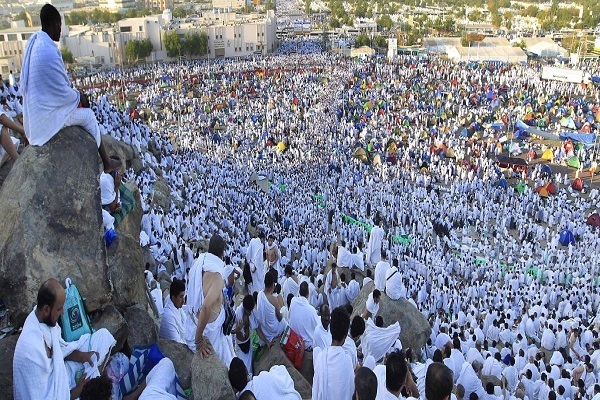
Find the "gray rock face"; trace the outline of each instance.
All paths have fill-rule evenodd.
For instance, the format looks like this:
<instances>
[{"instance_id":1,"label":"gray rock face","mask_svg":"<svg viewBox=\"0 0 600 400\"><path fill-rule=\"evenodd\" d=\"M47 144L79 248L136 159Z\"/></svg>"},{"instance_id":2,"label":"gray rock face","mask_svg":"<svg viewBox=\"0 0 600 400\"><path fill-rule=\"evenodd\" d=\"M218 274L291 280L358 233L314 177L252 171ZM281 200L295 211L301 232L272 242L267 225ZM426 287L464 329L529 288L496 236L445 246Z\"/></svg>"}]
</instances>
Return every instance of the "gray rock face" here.
<instances>
[{"instance_id":1,"label":"gray rock face","mask_svg":"<svg viewBox=\"0 0 600 400\"><path fill-rule=\"evenodd\" d=\"M192 373L192 388L195 400L211 400L215 399L224 400L235 400L236 398L234 391L229 381L227 368L222 363L214 352L208 357L203 359L198 353L194 354L191 365Z\"/></svg>"},{"instance_id":2,"label":"gray rock face","mask_svg":"<svg viewBox=\"0 0 600 400\"><path fill-rule=\"evenodd\" d=\"M0 340L0 358L3 362L0 362L0 397L4 399L13 399L13 358L16 345L19 335L12 335Z\"/></svg>"},{"instance_id":3,"label":"gray rock face","mask_svg":"<svg viewBox=\"0 0 600 400\"><path fill-rule=\"evenodd\" d=\"M62 130L43 147L28 146L15 164L0 190L0 203L3 207L0 222L0 292L11 313L14 326L20 326L35 303L38 289L45 280L52 277L62 282L68 275L86 300L86 306L89 311L101 308L110 298L111 287L108 279L99 192L99 174L97 146L91 136L79 127L70 127Z\"/></svg>"},{"instance_id":4,"label":"gray rock face","mask_svg":"<svg viewBox=\"0 0 600 400\"><path fill-rule=\"evenodd\" d=\"M401 328L400 340L404 349L410 348L414 350L416 354L420 354L420 349L424 345L431 334L431 328L426 318L406 299L392 300L383 292L380 301L380 314L383 318L385 328L398 320ZM353 303L354 310L353 315L362 315L365 308L366 301L369 295L374 289L374 283L370 282L362 288L358 296Z\"/></svg>"},{"instance_id":5,"label":"gray rock face","mask_svg":"<svg viewBox=\"0 0 600 400\"><path fill-rule=\"evenodd\" d=\"M138 305L126 309L124 316L129 328L128 343L132 348L136 346L147 346L156 343L158 339L158 328L156 322L144 308Z\"/></svg>"},{"instance_id":6,"label":"gray rock face","mask_svg":"<svg viewBox=\"0 0 600 400\"><path fill-rule=\"evenodd\" d=\"M157 343L161 352L174 363L175 368L180 384L183 389L187 389L192 387L192 360L194 355L186 345L169 340L159 339Z\"/></svg>"},{"instance_id":7,"label":"gray rock face","mask_svg":"<svg viewBox=\"0 0 600 400\"><path fill-rule=\"evenodd\" d=\"M136 206L121 222L117 227L117 239L107 248L108 270L108 275L113 286L113 302L119 309L123 310L135 304L147 304L143 272L145 264L142 249L139 243L139 235L141 228L141 210L139 189L132 180L125 185L135 197Z\"/></svg>"},{"instance_id":8,"label":"gray rock face","mask_svg":"<svg viewBox=\"0 0 600 400\"><path fill-rule=\"evenodd\" d=\"M266 350L258 363L255 363L255 375L257 375L263 371L269 371L272 366L277 365L281 365L285 366L293 381L295 388L303 399L308 399L312 397L312 388L310 384L303 376L293 365L287 357L279 345L276 345L271 348Z\"/></svg>"},{"instance_id":9,"label":"gray rock face","mask_svg":"<svg viewBox=\"0 0 600 400\"><path fill-rule=\"evenodd\" d=\"M102 328L106 328L110 332L117 342L113 349L113 353L119 352L122 348L128 337L129 331L127 323L125 319L118 310L117 308L112 305L108 305L103 308L101 312L97 313L92 320L92 324L95 330L98 330Z\"/></svg>"}]
</instances>

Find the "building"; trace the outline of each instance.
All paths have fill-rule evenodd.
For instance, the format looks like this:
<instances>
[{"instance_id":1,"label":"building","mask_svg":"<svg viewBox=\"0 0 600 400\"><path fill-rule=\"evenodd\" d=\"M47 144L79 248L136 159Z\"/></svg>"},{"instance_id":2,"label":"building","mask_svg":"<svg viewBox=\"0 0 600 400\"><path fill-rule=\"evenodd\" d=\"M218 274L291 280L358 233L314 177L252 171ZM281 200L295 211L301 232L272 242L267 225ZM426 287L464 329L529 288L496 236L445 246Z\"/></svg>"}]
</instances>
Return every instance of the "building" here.
<instances>
[{"instance_id":1,"label":"building","mask_svg":"<svg viewBox=\"0 0 600 400\"><path fill-rule=\"evenodd\" d=\"M164 32L175 30L182 37L189 31L205 32L209 39L209 58L230 57L243 57L254 54L266 54L274 52L276 48L276 20L274 11L269 11L265 14L253 14L241 15L231 12L211 11L200 15L196 18L181 20L172 20L171 14L168 10L161 14L138 18L126 18L113 25L109 24L93 26L75 26L67 27L64 23L59 48L66 48L72 53L76 63L86 66L110 66L121 65L126 62L125 49L128 41L150 39L153 46L153 51L146 61L169 61L163 41ZM39 27L27 28L22 24L0 32L0 71L7 74L9 70L20 71L23 54L28 39Z\"/></svg>"},{"instance_id":2,"label":"building","mask_svg":"<svg viewBox=\"0 0 600 400\"><path fill-rule=\"evenodd\" d=\"M37 27L33 27L33 28L21 26L19 27L13 27L0 31L0 71L3 73L8 73L10 69L15 72L19 71L27 41L33 34L41 28Z\"/></svg>"},{"instance_id":3,"label":"building","mask_svg":"<svg viewBox=\"0 0 600 400\"><path fill-rule=\"evenodd\" d=\"M136 4L135 0L99 0L99 6L100 8L108 10L112 12L119 12L124 11L135 8Z\"/></svg>"},{"instance_id":4,"label":"building","mask_svg":"<svg viewBox=\"0 0 600 400\"><path fill-rule=\"evenodd\" d=\"M518 47L512 47L506 38L498 37L487 37L482 41L474 44L468 47L464 47L461 43L461 39L452 37L437 37L433 38L425 38L424 43L427 53L447 56L451 60L455 62L482 61L497 61L514 63L527 62L527 56L523 50Z\"/></svg>"},{"instance_id":5,"label":"building","mask_svg":"<svg viewBox=\"0 0 600 400\"><path fill-rule=\"evenodd\" d=\"M276 34L277 26L274 11L270 10L263 14L237 14L233 12L223 12L217 10L200 14L198 18L184 20L175 20L165 26L167 30L176 30L181 37L190 31L203 31L209 36L209 58L230 57L243 57L254 54L266 54L274 52L276 48Z\"/></svg>"},{"instance_id":6,"label":"building","mask_svg":"<svg viewBox=\"0 0 600 400\"><path fill-rule=\"evenodd\" d=\"M124 54L126 43L131 40L143 40L147 38L151 41L154 50L150 58L151 61L167 60L166 48L163 43L163 35L166 22L162 14L136 18L129 18L118 21L118 45L122 52L123 59L126 58Z\"/></svg>"},{"instance_id":7,"label":"building","mask_svg":"<svg viewBox=\"0 0 600 400\"><path fill-rule=\"evenodd\" d=\"M172 0L144 0L143 3L144 7L148 9L152 9L167 10L173 9L174 4Z\"/></svg>"},{"instance_id":8,"label":"building","mask_svg":"<svg viewBox=\"0 0 600 400\"><path fill-rule=\"evenodd\" d=\"M225 9L230 9L234 10L237 9L241 9L248 5L253 4L249 1L243 0L212 0L212 7L214 8Z\"/></svg>"},{"instance_id":9,"label":"building","mask_svg":"<svg viewBox=\"0 0 600 400\"><path fill-rule=\"evenodd\" d=\"M50 4L54 6L59 12L63 13L63 12L72 10L74 7L74 1L72 0L38 0L38 4L40 9L45 4ZM39 9L38 11L38 18L39 16ZM32 25L30 26L35 26L36 24Z\"/></svg>"},{"instance_id":10,"label":"building","mask_svg":"<svg viewBox=\"0 0 600 400\"><path fill-rule=\"evenodd\" d=\"M104 26L97 26L93 27L87 26L76 26L70 27L68 33L62 35L61 40L61 45L69 49L73 55L74 59L76 63L84 66L104 66L122 64L122 56L123 52L121 49L120 36L117 30L112 26L108 24Z\"/></svg>"}]
</instances>

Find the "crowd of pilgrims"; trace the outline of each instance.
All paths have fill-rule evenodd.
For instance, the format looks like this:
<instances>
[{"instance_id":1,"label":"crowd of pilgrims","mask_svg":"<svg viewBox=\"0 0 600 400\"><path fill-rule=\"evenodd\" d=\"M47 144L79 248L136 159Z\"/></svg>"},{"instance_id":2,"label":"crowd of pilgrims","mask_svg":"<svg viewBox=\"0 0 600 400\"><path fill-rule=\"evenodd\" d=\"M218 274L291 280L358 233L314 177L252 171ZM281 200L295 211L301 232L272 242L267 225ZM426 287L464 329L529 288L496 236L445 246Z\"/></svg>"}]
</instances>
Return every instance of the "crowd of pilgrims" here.
<instances>
[{"instance_id":1,"label":"crowd of pilgrims","mask_svg":"<svg viewBox=\"0 0 600 400\"><path fill-rule=\"evenodd\" d=\"M531 110L544 117L552 110L545 104L558 102L577 123L598 115L599 87L540 80L539 66L492 63L457 65L438 58L399 57L391 62L383 58L356 60L318 51L319 45L300 41L286 49L310 49L297 54L230 60L188 61L105 71L75 83L88 87L101 131L137 148L145 167L137 174L130 169L124 176L137 182L143 198L142 245L150 247L159 263L173 265L172 276L184 279L195 258L191 245L218 233L227 241L226 258L233 265L243 268L250 239L249 225L273 237L280 251L280 277L286 265L302 280L311 280L311 290L323 291L325 267L335 242L339 264L341 251L352 254L350 267L364 270L369 234L365 226L378 224L385 232L381 248L390 265L398 266L397 287L390 289L398 297L408 298L432 323L432 335L427 345L413 356L413 366L439 358L454 371L454 381L466 389L460 396L489 396L476 374L504 378L507 396L532 400L597 398L600 345L596 315L600 301L597 286L600 239L598 230L586 224L587 217L598 208L597 190L575 193L566 174L541 175L541 164L531 165L527 173L514 173L511 181L528 183L522 195L512 183L506 188L497 185L501 173L495 161L498 140ZM164 181L170 190L171 206L163 209L153 202L156 181ZM368 164L354 156L356 147L368 148L384 162ZM558 188L557 195L541 198L534 189L550 179ZM559 234L567 228L575 234L574 244L562 246ZM583 164L595 159L594 149L578 149ZM456 159L429 150L444 145L455 150ZM387 163L390 139L395 141L394 163ZM505 128L495 131L488 125L504 118ZM465 126L475 131L476 140L460 134ZM265 191L257 184L257 177L271 183ZM133 100L136 112L125 106L125 99ZM563 146L556 146L553 153L562 154ZM399 236L410 238L408 242L393 240ZM558 127L549 117L549 129ZM525 152L529 142L520 143ZM367 269L376 267L367 260Z\"/></svg>"}]
</instances>

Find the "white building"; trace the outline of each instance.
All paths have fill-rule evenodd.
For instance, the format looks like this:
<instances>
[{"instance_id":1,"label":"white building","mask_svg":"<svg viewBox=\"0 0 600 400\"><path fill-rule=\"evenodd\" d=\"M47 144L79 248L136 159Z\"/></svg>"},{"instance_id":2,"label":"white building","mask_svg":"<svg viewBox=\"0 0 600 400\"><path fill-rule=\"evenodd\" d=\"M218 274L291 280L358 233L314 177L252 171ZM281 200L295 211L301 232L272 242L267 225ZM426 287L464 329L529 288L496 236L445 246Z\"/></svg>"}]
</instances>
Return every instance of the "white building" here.
<instances>
[{"instance_id":1,"label":"white building","mask_svg":"<svg viewBox=\"0 0 600 400\"><path fill-rule=\"evenodd\" d=\"M113 12L117 12L124 11L135 8L136 4L135 0L99 0L99 7Z\"/></svg>"},{"instance_id":2,"label":"white building","mask_svg":"<svg viewBox=\"0 0 600 400\"><path fill-rule=\"evenodd\" d=\"M0 72L4 74L9 72L11 70L16 73L20 68L27 41L32 34L40 29L39 27L30 28L20 26L22 27L13 27L0 31Z\"/></svg>"},{"instance_id":3,"label":"white building","mask_svg":"<svg viewBox=\"0 0 600 400\"><path fill-rule=\"evenodd\" d=\"M276 20L274 11L269 11L265 14L257 14L239 15L232 12L223 13L217 12L204 13L197 18L180 21L171 19L169 12L140 18L126 18L113 25L83 26L67 27L63 22L63 30L59 47L69 49L77 63L85 65L116 66L126 62L125 48L128 41L150 39L153 46L153 51L146 61L169 61L163 39L165 32L175 29L181 37L190 31L205 32L209 38L209 58L228 57L243 57L254 54L266 54L274 52L276 48ZM20 70L23 54L28 39L39 27L28 28L21 26L0 31L0 73L6 73L10 70L16 72Z\"/></svg>"},{"instance_id":4,"label":"white building","mask_svg":"<svg viewBox=\"0 0 600 400\"><path fill-rule=\"evenodd\" d=\"M45 4L50 4L54 6L59 12L63 13L63 12L72 10L74 7L74 1L72 0L38 0L38 4L39 6L43 6Z\"/></svg>"}]
</instances>

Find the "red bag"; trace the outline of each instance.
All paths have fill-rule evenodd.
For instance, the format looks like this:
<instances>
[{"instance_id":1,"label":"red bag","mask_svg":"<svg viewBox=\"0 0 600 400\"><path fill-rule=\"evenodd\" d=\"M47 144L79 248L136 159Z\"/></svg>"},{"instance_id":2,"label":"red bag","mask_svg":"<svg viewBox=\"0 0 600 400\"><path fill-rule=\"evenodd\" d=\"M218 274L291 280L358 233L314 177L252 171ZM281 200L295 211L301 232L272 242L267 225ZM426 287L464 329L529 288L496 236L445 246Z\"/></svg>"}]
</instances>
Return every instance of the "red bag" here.
<instances>
[{"instance_id":1,"label":"red bag","mask_svg":"<svg viewBox=\"0 0 600 400\"><path fill-rule=\"evenodd\" d=\"M304 356L305 346L303 339L295 332L288 326L284 331L281 338L280 343L284 352L288 358L292 363L296 369L300 370L301 368Z\"/></svg>"}]
</instances>

